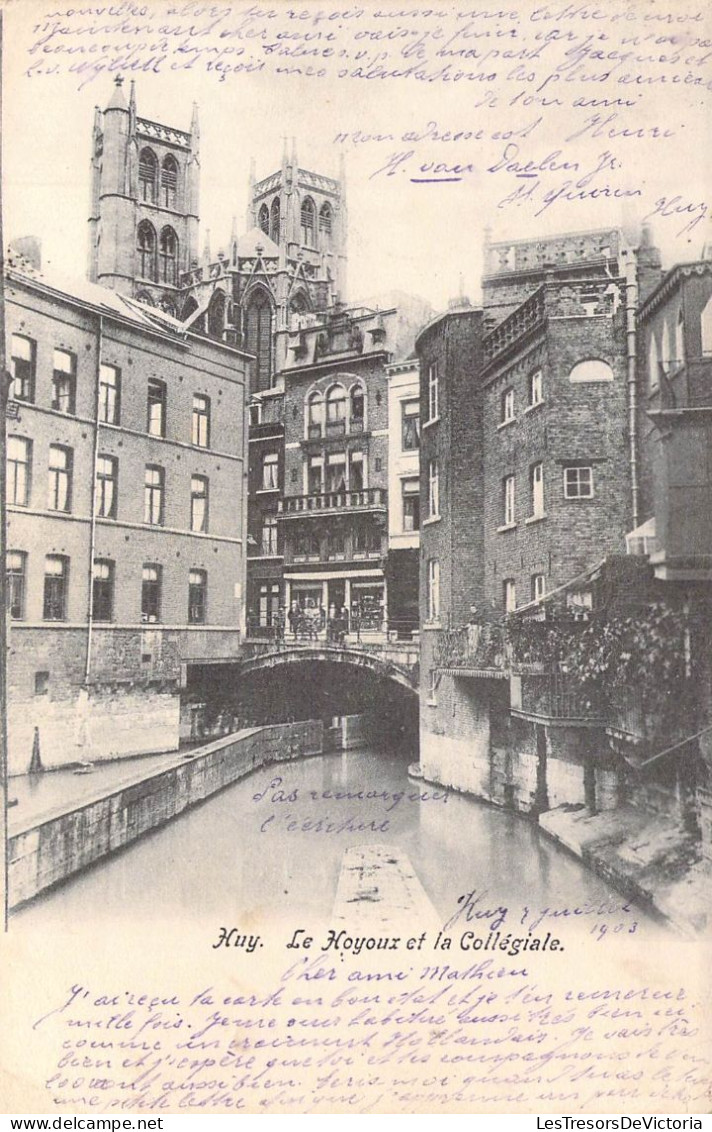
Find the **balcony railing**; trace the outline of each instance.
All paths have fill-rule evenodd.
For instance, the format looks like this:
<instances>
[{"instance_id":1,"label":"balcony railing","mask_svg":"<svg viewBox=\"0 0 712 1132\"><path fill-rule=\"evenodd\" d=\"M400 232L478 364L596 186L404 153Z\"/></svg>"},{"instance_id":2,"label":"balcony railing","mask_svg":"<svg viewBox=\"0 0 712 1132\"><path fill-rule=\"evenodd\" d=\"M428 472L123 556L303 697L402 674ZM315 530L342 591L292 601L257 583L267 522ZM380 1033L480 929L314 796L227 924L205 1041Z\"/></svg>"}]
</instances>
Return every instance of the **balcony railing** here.
<instances>
[{"instance_id":1,"label":"balcony railing","mask_svg":"<svg viewBox=\"0 0 712 1132\"><path fill-rule=\"evenodd\" d=\"M350 490L286 497L279 502L279 515L281 519L296 518L314 515L333 514L340 512L355 512L374 511L385 512L387 504L387 490L382 488L368 488L357 490Z\"/></svg>"},{"instance_id":2,"label":"balcony railing","mask_svg":"<svg viewBox=\"0 0 712 1132\"><path fill-rule=\"evenodd\" d=\"M511 708L513 713L536 721L588 725L603 725L605 716L604 706L597 691L584 685L574 676L566 674L550 673L524 673L511 676Z\"/></svg>"},{"instance_id":3,"label":"balcony railing","mask_svg":"<svg viewBox=\"0 0 712 1132\"><path fill-rule=\"evenodd\" d=\"M437 668L473 672L500 671L503 675L506 668L506 651L504 634L501 625L481 624L471 624L458 629L442 630L438 633L435 652L435 664Z\"/></svg>"}]
</instances>

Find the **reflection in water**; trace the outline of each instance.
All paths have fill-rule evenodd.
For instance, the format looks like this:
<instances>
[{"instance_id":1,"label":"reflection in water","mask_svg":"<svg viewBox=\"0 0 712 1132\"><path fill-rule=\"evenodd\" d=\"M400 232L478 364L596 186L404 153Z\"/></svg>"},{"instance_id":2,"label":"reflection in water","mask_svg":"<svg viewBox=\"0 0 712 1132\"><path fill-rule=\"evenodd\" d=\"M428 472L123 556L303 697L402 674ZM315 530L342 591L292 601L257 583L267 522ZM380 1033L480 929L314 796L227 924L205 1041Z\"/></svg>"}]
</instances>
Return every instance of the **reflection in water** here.
<instances>
[{"instance_id":1,"label":"reflection in water","mask_svg":"<svg viewBox=\"0 0 712 1132\"><path fill-rule=\"evenodd\" d=\"M305 922L331 916L344 849L357 844L392 844L407 854L418 878L443 921L453 915L459 896L474 889L511 908L571 907L589 902L624 903L617 893L522 818L407 778L407 761L390 753L373 750L339 753L266 768L237 783L107 861L91 869L16 914L14 923L40 926L55 917L63 919L100 915L155 918L185 914L245 928L257 917L287 916ZM364 800L333 797L341 790L388 795ZM355 824L372 827L353 833Z\"/></svg>"}]
</instances>

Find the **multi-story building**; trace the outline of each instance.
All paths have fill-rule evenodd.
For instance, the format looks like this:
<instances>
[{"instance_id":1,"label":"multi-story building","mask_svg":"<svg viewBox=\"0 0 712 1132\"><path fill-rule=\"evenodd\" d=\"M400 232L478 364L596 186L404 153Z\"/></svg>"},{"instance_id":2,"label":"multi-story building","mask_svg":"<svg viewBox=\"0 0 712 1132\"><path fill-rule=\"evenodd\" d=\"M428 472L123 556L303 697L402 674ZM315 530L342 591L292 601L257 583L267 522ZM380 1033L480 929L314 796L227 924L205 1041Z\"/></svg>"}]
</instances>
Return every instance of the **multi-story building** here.
<instances>
[{"instance_id":1,"label":"multi-story building","mask_svg":"<svg viewBox=\"0 0 712 1132\"><path fill-rule=\"evenodd\" d=\"M8 576L10 616L9 696L10 763L13 774L28 770L35 727L39 728L42 762L47 765L176 748L179 740L181 690L200 680L207 664L236 656L240 645L245 583L245 390L249 358L235 347L187 332L172 316L92 283L64 284L10 257L5 282L6 327L11 381L8 405Z\"/></svg>"},{"instance_id":2,"label":"multi-story building","mask_svg":"<svg viewBox=\"0 0 712 1132\"><path fill-rule=\"evenodd\" d=\"M389 439L388 464L388 555L387 562L388 624L398 637L412 636L419 628L418 595L419 591L420 503L420 384L418 359L414 356L387 366Z\"/></svg>"},{"instance_id":3,"label":"multi-story building","mask_svg":"<svg viewBox=\"0 0 712 1132\"><path fill-rule=\"evenodd\" d=\"M547 596L567 588L611 552L625 552L625 536L635 521L631 481L636 469L629 413L631 326L635 311L635 260L617 231L606 230L553 238L487 246L483 311L451 311L421 333L417 346L421 364L423 519L421 523L421 621L421 760L426 775L525 810L590 800L597 781L600 801L608 788L609 759L593 761L598 745L582 722L580 704L571 700L569 718L531 701L532 681L512 677L503 625L523 606L539 617ZM657 259L655 249L645 247L640 256L647 287ZM575 593L570 602L587 603L591 595Z\"/></svg>"}]
</instances>

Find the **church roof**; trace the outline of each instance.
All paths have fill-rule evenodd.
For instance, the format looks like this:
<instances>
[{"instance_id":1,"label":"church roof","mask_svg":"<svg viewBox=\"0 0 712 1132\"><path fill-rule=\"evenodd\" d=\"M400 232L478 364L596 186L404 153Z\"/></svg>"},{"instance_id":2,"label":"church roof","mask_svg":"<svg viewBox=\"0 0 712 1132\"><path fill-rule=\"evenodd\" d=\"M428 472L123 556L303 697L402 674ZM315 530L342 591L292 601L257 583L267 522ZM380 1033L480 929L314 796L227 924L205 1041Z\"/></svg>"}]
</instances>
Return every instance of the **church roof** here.
<instances>
[{"instance_id":1,"label":"church roof","mask_svg":"<svg viewBox=\"0 0 712 1132\"><path fill-rule=\"evenodd\" d=\"M269 258L279 257L279 247L260 227L254 227L238 238L237 245L238 258L253 258L257 256L257 246L262 248L262 256Z\"/></svg>"}]
</instances>

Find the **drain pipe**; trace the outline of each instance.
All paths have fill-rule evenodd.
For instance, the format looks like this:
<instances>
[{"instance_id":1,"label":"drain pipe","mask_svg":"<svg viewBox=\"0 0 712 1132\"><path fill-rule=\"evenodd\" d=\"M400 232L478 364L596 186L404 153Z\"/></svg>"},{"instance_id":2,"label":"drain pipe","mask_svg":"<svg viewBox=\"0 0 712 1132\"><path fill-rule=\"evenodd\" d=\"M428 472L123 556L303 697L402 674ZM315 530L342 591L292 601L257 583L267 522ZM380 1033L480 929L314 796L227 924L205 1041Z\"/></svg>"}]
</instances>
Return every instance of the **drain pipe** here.
<instances>
[{"instance_id":1,"label":"drain pipe","mask_svg":"<svg viewBox=\"0 0 712 1132\"><path fill-rule=\"evenodd\" d=\"M637 271L636 256L633 249L627 248L622 251L625 258L625 301L627 360L627 393L629 460L632 519L632 529L635 530L639 524L640 507L639 494L638 439L637 412L638 408L636 314L637 308Z\"/></svg>"},{"instance_id":2,"label":"drain pipe","mask_svg":"<svg viewBox=\"0 0 712 1132\"><path fill-rule=\"evenodd\" d=\"M97 523L96 508L96 485L100 436L100 392L103 337L103 317L99 313L96 343L96 362L94 421L95 426L92 468L92 476L90 488L90 529L88 575L87 630L84 683L86 688L89 681L91 669L94 619L93 610L93 581Z\"/></svg>"}]
</instances>

